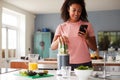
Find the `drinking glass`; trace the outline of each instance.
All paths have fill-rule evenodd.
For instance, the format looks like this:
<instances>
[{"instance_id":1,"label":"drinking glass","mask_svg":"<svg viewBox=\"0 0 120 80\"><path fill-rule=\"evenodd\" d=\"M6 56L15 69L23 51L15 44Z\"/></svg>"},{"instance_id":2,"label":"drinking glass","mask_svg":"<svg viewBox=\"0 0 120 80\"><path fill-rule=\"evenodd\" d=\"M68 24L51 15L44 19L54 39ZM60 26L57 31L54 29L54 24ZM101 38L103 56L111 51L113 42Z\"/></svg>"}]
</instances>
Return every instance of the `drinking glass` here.
<instances>
[{"instance_id":1,"label":"drinking glass","mask_svg":"<svg viewBox=\"0 0 120 80\"><path fill-rule=\"evenodd\" d=\"M38 68L38 62L37 64L38 60L39 54L29 54L28 56L29 60L28 69L31 70L37 70Z\"/></svg>"},{"instance_id":2,"label":"drinking glass","mask_svg":"<svg viewBox=\"0 0 120 80\"><path fill-rule=\"evenodd\" d=\"M69 78L71 73L71 66L61 66L61 71L63 79L64 78Z\"/></svg>"}]
</instances>

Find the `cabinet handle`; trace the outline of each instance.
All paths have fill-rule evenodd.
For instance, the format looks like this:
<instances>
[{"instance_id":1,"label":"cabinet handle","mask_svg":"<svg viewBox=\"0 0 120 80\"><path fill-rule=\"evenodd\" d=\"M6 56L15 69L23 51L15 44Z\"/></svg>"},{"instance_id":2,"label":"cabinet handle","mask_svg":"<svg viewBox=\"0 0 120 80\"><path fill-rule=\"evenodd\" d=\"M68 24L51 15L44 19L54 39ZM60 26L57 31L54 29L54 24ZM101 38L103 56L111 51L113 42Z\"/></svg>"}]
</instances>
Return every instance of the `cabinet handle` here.
<instances>
[{"instance_id":1,"label":"cabinet handle","mask_svg":"<svg viewBox=\"0 0 120 80\"><path fill-rule=\"evenodd\" d=\"M46 42L42 41L41 40L40 45L44 51L44 47L45 43Z\"/></svg>"}]
</instances>

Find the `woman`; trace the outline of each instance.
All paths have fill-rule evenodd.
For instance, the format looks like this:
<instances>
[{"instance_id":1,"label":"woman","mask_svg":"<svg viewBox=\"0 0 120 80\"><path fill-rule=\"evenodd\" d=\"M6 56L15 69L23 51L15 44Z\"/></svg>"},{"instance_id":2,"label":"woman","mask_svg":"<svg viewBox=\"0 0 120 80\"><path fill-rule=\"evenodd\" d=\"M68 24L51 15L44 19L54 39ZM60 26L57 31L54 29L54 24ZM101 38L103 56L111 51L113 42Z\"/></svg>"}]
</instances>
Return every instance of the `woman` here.
<instances>
[{"instance_id":1,"label":"woman","mask_svg":"<svg viewBox=\"0 0 120 80\"><path fill-rule=\"evenodd\" d=\"M51 45L51 49L54 50L58 48L59 39L64 43L68 45L68 52L70 56L70 63L69 61L71 68L72 66L72 70L77 67L81 65L89 66L92 67L92 65L90 55L89 48L93 50L97 50L95 37L93 29L91 24L88 20L87 17L87 13L85 8L85 4L84 0L65 0L65 1L62 6L61 11L61 16L64 21L62 24L58 25L57 29L56 30L55 35L53 39L53 41ZM86 25L87 27L83 32L79 30L79 29L81 25Z\"/></svg>"}]
</instances>

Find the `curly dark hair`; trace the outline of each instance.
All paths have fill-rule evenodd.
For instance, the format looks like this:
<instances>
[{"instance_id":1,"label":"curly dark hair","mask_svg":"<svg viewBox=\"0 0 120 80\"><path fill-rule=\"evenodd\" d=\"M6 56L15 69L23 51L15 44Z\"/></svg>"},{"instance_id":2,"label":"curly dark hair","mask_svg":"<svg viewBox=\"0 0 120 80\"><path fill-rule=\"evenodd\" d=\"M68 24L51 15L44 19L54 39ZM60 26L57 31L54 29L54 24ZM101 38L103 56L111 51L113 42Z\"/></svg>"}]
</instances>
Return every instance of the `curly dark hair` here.
<instances>
[{"instance_id":1,"label":"curly dark hair","mask_svg":"<svg viewBox=\"0 0 120 80\"><path fill-rule=\"evenodd\" d=\"M85 6L85 4L84 0L65 0L65 1L62 6L61 9L61 18L62 18L64 22L68 20L70 18L68 10L71 5L73 4L77 4L81 5L82 9L82 11L81 15L79 19L80 20L87 22L88 22L87 16L88 17Z\"/></svg>"}]
</instances>

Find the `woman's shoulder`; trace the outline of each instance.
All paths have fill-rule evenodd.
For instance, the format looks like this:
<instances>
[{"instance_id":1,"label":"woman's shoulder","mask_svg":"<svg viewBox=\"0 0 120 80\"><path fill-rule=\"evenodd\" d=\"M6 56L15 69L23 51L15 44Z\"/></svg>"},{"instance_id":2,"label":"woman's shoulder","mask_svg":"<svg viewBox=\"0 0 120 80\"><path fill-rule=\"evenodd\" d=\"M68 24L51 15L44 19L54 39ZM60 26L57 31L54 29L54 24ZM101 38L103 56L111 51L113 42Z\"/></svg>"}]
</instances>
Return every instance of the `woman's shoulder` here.
<instances>
[{"instance_id":1,"label":"woman's shoulder","mask_svg":"<svg viewBox=\"0 0 120 80\"><path fill-rule=\"evenodd\" d=\"M60 23L58 26L64 27L64 26L68 25L68 22L62 22L64 23Z\"/></svg>"}]
</instances>

